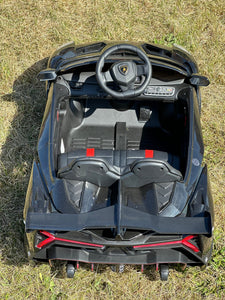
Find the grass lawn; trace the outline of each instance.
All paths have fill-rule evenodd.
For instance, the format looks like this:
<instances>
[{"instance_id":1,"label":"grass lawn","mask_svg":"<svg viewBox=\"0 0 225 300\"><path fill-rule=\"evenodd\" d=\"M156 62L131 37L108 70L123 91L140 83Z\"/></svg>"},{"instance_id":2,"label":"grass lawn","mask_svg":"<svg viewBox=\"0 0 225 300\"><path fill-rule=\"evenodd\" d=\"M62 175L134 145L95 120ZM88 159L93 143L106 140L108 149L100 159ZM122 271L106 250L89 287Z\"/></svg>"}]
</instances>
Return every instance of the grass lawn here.
<instances>
[{"instance_id":1,"label":"grass lawn","mask_svg":"<svg viewBox=\"0 0 225 300\"><path fill-rule=\"evenodd\" d=\"M225 73L224 69L225 55L225 0L164 0L75 0L60 1L46 0L0 0L0 206L0 299L177 299L225 299L225 204L224 199L225 189ZM46 64L47 58L58 46L71 40L80 43L103 40L134 40L170 45L176 43L184 47L192 53L198 62L201 74L209 77L211 85L202 89L202 123L205 146L205 160L208 165L215 208L215 237L213 257L206 270L202 271L197 267L183 271L178 268L171 269L168 282L161 282L158 275L150 268L142 275L139 268L127 266L123 274L111 272L110 267L100 267L93 273L83 265L73 279L63 279L46 264L34 265L27 260L23 243L22 215L24 200L39 130L45 105L44 85L37 81L36 75Z\"/></svg>"}]
</instances>

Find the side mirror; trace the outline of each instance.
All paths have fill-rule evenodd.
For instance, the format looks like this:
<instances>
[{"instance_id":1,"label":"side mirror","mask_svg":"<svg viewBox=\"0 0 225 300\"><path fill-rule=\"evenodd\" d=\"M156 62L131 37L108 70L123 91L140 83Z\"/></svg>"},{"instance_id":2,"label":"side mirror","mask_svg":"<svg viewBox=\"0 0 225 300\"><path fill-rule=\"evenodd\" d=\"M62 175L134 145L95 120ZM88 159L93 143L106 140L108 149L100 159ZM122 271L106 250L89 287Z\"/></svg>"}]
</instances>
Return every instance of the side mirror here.
<instances>
[{"instance_id":1,"label":"side mirror","mask_svg":"<svg viewBox=\"0 0 225 300\"><path fill-rule=\"evenodd\" d=\"M40 72L39 73L37 76L37 78L41 81L52 81L56 79L57 77L57 73L56 75L55 69L46 69L44 70L43 70Z\"/></svg>"},{"instance_id":2,"label":"side mirror","mask_svg":"<svg viewBox=\"0 0 225 300\"><path fill-rule=\"evenodd\" d=\"M210 83L209 79L207 77L196 74L194 74L189 80L189 81L192 85L199 86L208 86Z\"/></svg>"}]
</instances>

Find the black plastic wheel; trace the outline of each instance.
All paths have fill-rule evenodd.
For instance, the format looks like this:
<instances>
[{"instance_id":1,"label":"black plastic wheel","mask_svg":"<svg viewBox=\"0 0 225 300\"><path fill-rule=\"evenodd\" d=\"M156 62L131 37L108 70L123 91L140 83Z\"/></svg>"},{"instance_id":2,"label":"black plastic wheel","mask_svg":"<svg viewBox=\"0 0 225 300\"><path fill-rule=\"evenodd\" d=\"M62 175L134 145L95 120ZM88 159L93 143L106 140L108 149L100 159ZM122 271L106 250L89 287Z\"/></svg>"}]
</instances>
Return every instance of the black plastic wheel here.
<instances>
[{"instance_id":1,"label":"black plastic wheel","mask_svg":"<svg viewBox=\"0 0 225 300\"><path fill-rule=\"evenodd\" d=\"M72 263L68 263L66 269L67 277L69 278L73 278L76 270L75 267L76 266Z\"/></svg>"},{"instance_id":2,"label":"black plastic wheel","mask_svg":"<svg viewBox=\"0 0 225 300\"><path fill-rule=\"evenodd\" d=\"M119 270L118 271L119 273L123 273L124 271L125 266L122 264L119 265Z\"/></svg>"},{"instance_id":3,"label":"black plastic wheel","mask_svg":"<svg viewBox=\"0 0 225 300\"><path fill-rule=\"evenodd\" d=\"M117 272L117 266L115 265L111 265L110 267L113 272Z\"/></svg>"},{"instance_id":4,"label":"black plastic wheel","mask_svg":"<svg viewBox=\"0 0 225 300\"><path fill-rule=\"evenodd\" d=\"M124 271L125 266L122 264L118 265L111 265L111 270L114 272L123 273Z\"/></svg>"},{"instance_id":5,"label":"black plastic wheel","mask_svg":"<svg viewBox=\"0 0 225 300\"><path fill-rule=\"evenodd\" d=\"M167 264L161 264L160 267L160 277L162 281L167 281L168 279L169 272L169 268Z\"/></svg>"}]
</instances>

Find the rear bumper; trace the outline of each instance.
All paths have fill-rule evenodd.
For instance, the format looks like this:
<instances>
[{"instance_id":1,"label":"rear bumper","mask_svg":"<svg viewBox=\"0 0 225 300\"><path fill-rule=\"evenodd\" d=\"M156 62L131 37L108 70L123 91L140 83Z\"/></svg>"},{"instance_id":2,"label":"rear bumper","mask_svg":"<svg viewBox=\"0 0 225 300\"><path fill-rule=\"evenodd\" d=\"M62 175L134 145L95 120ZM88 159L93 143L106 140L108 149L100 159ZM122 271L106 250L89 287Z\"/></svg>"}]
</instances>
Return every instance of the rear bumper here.
<instances>
[{"instance_id":1,"label":"rear bumper","mask_svg":"<svg viewBox=\"0 0 225 300\"><path fill-rule=\"evenodd\" d=\"M33 258L37 260L57 260L72 261L88 263L107 264L112 264L147 265L153 264L172 263L178 263L192 265L201 265L205 264L204 258L199 255L192 253L181 247L180 249L167 249L169 248L145 251L145 253L127 254L123 253L107 254L98 253L97 251L90 252L86 250L69 248L67 247L55 246L47 249L41 250L35 254Z\"/></svg>"},{"instance_id":2,"label":"rear bumper","mask_svg":"<svg viewBox=\"0 0 225 300\"><path fill-rule=\"evenodd\" d=\"M207 263L211 256L212 238L212 226L210 213L206 213L204 217L162 217L153 215L128 207L122 206L120 223L118 225L116 216L117 210L116 205L99 210L81 214L39 213L28 213L26 220L26 229L31 255L35 260L61 260L91 263L116 264L146 264L179 263L193 265L197 264L202 265ZM118 232L118 227L123 229L140 231L140 236L127 240L112 240L94 235L90 234L91 230L113 228ZM146 230L148 234L141 234Z\"/></svg>"},{"instance_id":3,"label":"rear bumper","mask_svg":"<svg viewBox=\"0 0 225 300\"><path fill-rule=\"evenodd\" d=\"M170 263L178 263L192 265L202 265L207 263L211 256L212 238L204 235L155 235L150 232L141 234L130 240L111 240L98 237L89 232L65 232L51 233L44 231L34 231L26 234L30 243L30 249L33 248L32 254L32 258L38 260L58 260L82 262L88 263L109 264L129 264L142 265Z\"/></svg>"}]
</instances>

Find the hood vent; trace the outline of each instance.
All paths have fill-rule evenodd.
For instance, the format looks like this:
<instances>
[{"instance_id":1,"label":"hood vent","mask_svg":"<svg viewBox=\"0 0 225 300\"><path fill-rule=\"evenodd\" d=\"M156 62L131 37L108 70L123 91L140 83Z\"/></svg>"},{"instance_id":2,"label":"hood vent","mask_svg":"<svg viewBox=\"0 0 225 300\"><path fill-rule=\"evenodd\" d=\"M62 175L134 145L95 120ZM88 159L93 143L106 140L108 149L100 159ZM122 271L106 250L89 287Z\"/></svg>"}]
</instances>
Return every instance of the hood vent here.
<instances>
[{"instance_id":1,"label":"hood vent","mask_svg":"<svg viewBox=\"0 0 225 300\"><path fill-rule=\"evenodd\" d=\"M101 50L107 45L103 42L99 43L97 43L81 47L77 48L76 49L76 54L77 56L82 55L88 54L91 53L103 51Z\"/></svg>"},{"instance_id":2,"label":"hood vent","mask_svg":"<svg viewBox=\"0 0 225 300\"><path fill-rule=\"evenodd\" d=\"M169 50L165 49L149 44L143 44L142 47L148 55L149 54L154 55L158 55L170 58L172 57L172 52Z\"/></svg>"}]
</instances>

